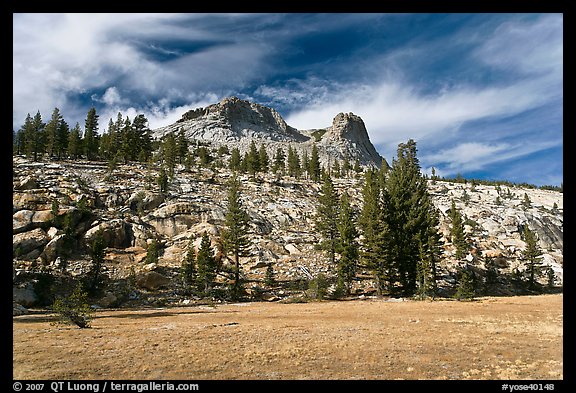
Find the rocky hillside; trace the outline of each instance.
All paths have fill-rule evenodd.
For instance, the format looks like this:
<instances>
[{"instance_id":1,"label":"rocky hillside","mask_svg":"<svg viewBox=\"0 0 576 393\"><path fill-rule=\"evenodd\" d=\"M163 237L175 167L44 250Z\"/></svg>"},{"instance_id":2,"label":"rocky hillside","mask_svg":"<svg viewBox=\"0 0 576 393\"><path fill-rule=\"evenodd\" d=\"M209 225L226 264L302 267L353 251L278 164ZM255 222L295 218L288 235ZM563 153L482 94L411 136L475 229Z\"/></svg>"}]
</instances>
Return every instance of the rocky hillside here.
<instances>
[{"instance_id":1,"label":"rocky hillside","mask_svg":"<svg viewBox=\"0 0 576 393\"><path fill-rule=\"evenodd\" d=\"M210 235L215 252L218 248L226 209L226 182L232 174L228 170L197 168L187 172L179 165L167 192L160 193L155 180L159 170L140 164L121 165L111 175L103 162L32 162L16 156L13 162L13 236L14 300L25 307L48 305L71 278L86 273L91 265L88 248L98 230L102 230L107 247L103 272L108 282L96 303L103 307L136 304L157 304L190 302L190 296L183 292L179 272L189 241L198 246L203 231ZM543 252L543 263L554 270L556 287L563 284L563 194L554 191L502 187L499 194L495 186L489 186L429 181L429 190L441 214L440 230L444 236L444 258L437 272L442 295L450 295L455 288L457 266L467 263L476 269L481 278L484 273L483 256L495 256L500 275L496 294L512 294L520 291L512 284L511 273L516 267L523 272L522 252L525 245L521 238L522 227L527 225L536 232ZM242 273L248 281L248 291L254 299L280 299L300 290L303 282L322 273L330 277L336 273L324 254L315 248L320 239L313 225L320 185L309 180L261 175L254 178L242 177L242 200L251 218L252 240L249 257L241 258ZM464 261L454 259L455 250L449 239L450 222L446 214L453 199L464 215L466 231L474 247ZM333 179L337 190L349 192L356 207L361 205L360 193L362 180L358 178ZM373 294L374 286L370 272L361 268L353 287L356 296ZM151 264L146 262L146 247L154 238L162 245L159 260ZM280 286L268 289L264 284L265 270L271 263ZM522 207L524 194L529 196L531 207ZM223 270L232 261L220 258ZM71 234L72 243L66 242L65 229Z\"/></svg>"},{"instance_id":2,"label":"rocky hillside","mask_svg":"<svg viewBox=\"0 0 576 393\"><path fill-rule=\"evenodd\" d=\"M325 165L337 159L342 160L347 157L352 163L357 160L363 165L382 166L383 159L376 151L370 140L364 123L360 117L350 113L341 113L336 115L331 126L322 129L298 130L288 125L274 109L234 97L229 97L216 104L186 112L179 121L171 125L154 130L153 135L159 138L171 132L178 132L181 128L189 139L204 142L216 147L224 145L231 149L236 146L243 154L247 151L251 142L255 141L258 145L264 144L269 155L273 155L279 146L286 150L289 145L296 149L300 155L306 150L310 155L313 143L317 144L321 163Z\"/></svg>"}]
</instances>

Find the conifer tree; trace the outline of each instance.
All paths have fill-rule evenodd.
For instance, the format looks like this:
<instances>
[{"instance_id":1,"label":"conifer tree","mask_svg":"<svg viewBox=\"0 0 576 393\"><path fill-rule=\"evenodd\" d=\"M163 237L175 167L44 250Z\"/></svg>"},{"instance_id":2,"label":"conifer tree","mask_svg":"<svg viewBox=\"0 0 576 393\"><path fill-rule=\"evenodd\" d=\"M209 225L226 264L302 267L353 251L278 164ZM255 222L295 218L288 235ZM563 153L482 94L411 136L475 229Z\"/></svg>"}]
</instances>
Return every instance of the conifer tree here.
<instances>
[{"instance_id":1,"label":"conifer tree","mask_svg":"<svg viewBox=\"0 0 576 393\"><path fill-rule=\"evenodd\" d=\"M56 131L55 147L57 158L60 159L65 156L68 149L68 143L70 131L67 122L62 119Z\"/></svg>"},{"instance_id":2,"label":"conifer tree","mask_svg":"<svg viewBox=\"0 0 576 393\"><path fill-rule=\"evenodd\" d=\"M247 213L244 209L240 197L240 182L235 176L228 182L228 195L227 199L228 205L225 217L225 228L222 234L224 250L228 254L232 254L234 261L234 280L233 293L236 297L241 289L239 257L246 254L250 245L249 232L249 217Z\"/></svg>"},{"instance_id":3,"label":"conifer tree","mask_svg":"<svg viewBox=\"0 0 576 393\"><path fill-rule=\"evenodd\" d=\"M339 215L337 223L338 235L338 239L336 245L336 251L340 254L340 258L338 262L338 276L339 280L344 286L346 294L350 293L352 282L356 274L357 263L359 258L359 246L357 241L358 233L356 229L353 210L350 204L350 198L345 191L340 199L340 204Z\"/></svg>"},{"instance_id":4,"label":"conifer tree","mask_svg":"<svg viewBox=\"0 0 576 393\"><path fill-rule=\"evenodd\" d=\"M264 144L261 144L258 152L259 168L260 172L268 172L270 160L265 147Z\"/></svg>"},{"instance_id":5,"label":"conifer tree","mask_svg":"<svg viewBox=\"0 0 576 393\"><path fill-rule=\"evenodd\" d=\"M459 300L472 300L475 296L475 280L474 273L467 267L460 269L457 290L454 297Z\"/></svg>"},{"instance_id":6,"label":"conifer tree","mask_svg":"<svg viewBox=\"0 0 576 393\"><path fill-rule=\"evenodd\" d=\"M33 147L30 138L33 133L33 125L32 116L28 113L25 119L24 123L18 132L18 137L20 149L17 154L25 154L29 157L31 157L33 153Z\"/></svg>"},{"instance_id":7,"label":"conifer tree","mask_svg":"<svg viewBox=\"0 0 576 393\"><path fill-rule=\"evenodd\" d=\"M540 276L542 272L542 251L537 243L538 241L536 233L529 229L528 224L524 224L523 239L526 244L523 254L523 258L525 261L526 267L526 271L528 275L528 282L530 290L536 288L536 281Z\"/></svg>"},{"instance_id":8,"label":"conifer tree","mask_svg":"<svg viewBox=\"0 0 576 393\"><path fill-rule=\"evenodd\" d=\"M190 239L187 249L186 253L182 262L180 272L184 285L188 289L192 286L197 284L198 280L198 273L196 265L196 255L194 247L194 243L193 239Z\"/></svg>"},{"instance_id":9,"label":"conifer tree","mask_svg":"<svg viewBox=\"0 0 576 393\"><path fill-rule=\"evenodd\" d=\"M524 193L524 197L522 203L523 209L525 210L531 207L531 201L527 193Z\"/></svg>"},{"instance_id":10,"label":"conifer tree","mask_svg":"<svg viewBox=\"0 0 576 393\"><path fill-rule=\"evenodd\" d=\"M69 135L68 142L68 153L70 157L74 159L78 159L82 152L82 136L80 126L77 122L75 126L71 131Z\"/></svg>"},{"instance_id":11,"label":"conifer tree","mask_svg":"<svg viewBox=\"0 0 576 393\"><path fill-rule=\"evenodd\" d=\"M176 163L177 155L177 151L176 138L172 132L165 135L161 146L162 156L165 165L167 169L167 174L171 179L174 175L174 170Z\"/></svg>"},{"instance_id":12,"label":"conifer tree","mask_svg":"<svg viewBox=\"0 0 576 393\"><path fill-rule=\"evenodd\" d=\"M284 150L280 147L278 147L274 156L273 172L277 174L279 174L277 173L283 174L285 169L285 157Z\"/></svg>"},{"instance_id":13,"label":"conifer tree","mask_svg":"<svg viewBox=\"0 0 576 393\"><path fill-rule=\"evenodd\" d=\"M274 269L272 263L269 263L266 269L265 276L265 285L268 287L273 287L276 285L276 281Z\"/></svg>"},{"instance_id":14,"label":"conifer tree","mask_svg":"<svg viewBox=\"0 0 576 393\"><path fill-rule=\"evenodd\" d=\"M468 251L468 244L464 230L464 226L462 218L460 211L456 208L454 200L452 200L451 208L449 212L449 215L452 221L451 234L452 242L456 248L456 253L455 255L457 259L461 259L465 256Z\"/></svg>"},{"instance_id":15,"label":"conifer tree","mask_svg":"<svg viewBox=\"0 0 576 393\"><path fill-rule=\"evenodd\" d=\"M56 154L57 146L57 133L63 119L59 109L55 108L52 113L51 119L46 124L45 128L46 138L45 142L46 144L45 148L48 155L50 158Z\"/></svg>"},{"instance_id":16,"label":"conifer tree","mask_svg":"<svg viewBox=\"0 0 576 393\"><path fill-rule=\"evenodd\" d=\"M241 157L240 152L238 148L234 147L231 152L231 156L229 160L229 169L233 171L239 171L241 168Z\"/></svg>"},{"instance_id":17,"label":"conifer tree","mask_svg":"<svg viewBox=\"0 0 576 393\"><path fill-rule=\"evenodd\" d=\"M427 190L427 183L420 170L420 166L417 158L416 142L411 139L406 144L402 143L398 145L397 158L393 162L392 169L387 173L386 186L388 205L386 220L389 228L390 242L388 249L389 264L396 271L401 289L406 295L412 295L417 287L418 264L423 252L429 242L429 237L437 231L431 212L434 208Z\"/></svg>"},{"instance_id":18,"label":"conifer tree","mask_svg":"<svg viewBox=\"0 0 576 393\"><path fill-rule=\"evenodd\" d=\"M208 294L214 282L216 275L216 262L214 257L210 239L208 234L205 231L202 236L201 244L196 257L197 271L198 289L206 294Z\"/></svg>"},{"instance_id":19,"label":"conifer tree","mask_svg":"<svg viewBox=\"0 0 576 393\"><path fill-rule=\"evenodd\" d=\"M288 148L287 164L288 166L288 175L297 179L300 177L302 171L299 157L297 151L290 146Z\"/></svg>"},{"instance_id":20,"label":"conifer tree","mask_svg":"<svg viewBox=\"0 0 576 393\"><path fill-rule=\"evenodd\" d=\"M335 266L335 260L336 246L338 239L338 219L339 215L338 196L334 188L333 182L330 177L326 176L324 179L318 200L318 203L316 219L316 230L320 233L323 238L320 244L320 248L328 252L329 259L332 266Z\"/></svg>"},{"instance_id":21,"label":"conifer tree","mask_svg":"<svg viewBox=\"0 0 576 393\"><path fill-rule=\"evenodd\" d=\"M256 173L260 171L260 165L259 154L254 140L252 140L250 144L248 152L246 152L245 159L247 167L247 172L254 177Z\"/></svg>"},{"instance_id":22,"label":"conifer tree","mask_svg":"<svg viewBox=\"0 0 576 393\"><path fill-rule=\"evenodd\" d=\"M316 144L313 144L309 165L306 168L308 169L309 177L311 180L316 181L320 181L321 179L321 175L320 162L319 158L318 151Z\"/></svg>"},{"instance_id":23,"label":"conifer tree","mask_svg":"<svg viewBox=\"0 0 576 393\"><path fill-rule=\"evenodd\" d=\"M392 291L392 285L396 280L395 275L395 271L390 264L390 258L388 258L389 238L389 231L385 216L386 206L385 190L383 187L383 180L379 177L378 173L371 168L365 174L365 179L362 191L363 205L359 216L358 223L363 236L360 252L361 258L369 269L373 271L377 282L378 293L382 294L385 290Z\"/></svg>"},{"instance_id":24,"label":"conifer tree","mask_svg":"<svg viewBox=\"0 0 576 393\"><path fill-rule=\"evenodd\" d=\"M88 160L92 160L96 158L98 150L98 141L97 137L98 121L98 116L94 107L92 107L88 112L85 122L84 141L84 152Z\"/></svg>"},{"instance_id":25,"label":"conifer tree","mask_svg":"<svg viewBox=\"0 0 576 393\"><path fill-rule=\"evenodd\" d=\"M177 148L177 152L178 160L181 165L186 158L188 153L188 141L184 132L184 128L180 128L178 134L176 141Z\"/></svg>"},{"instance_id":26,"label":"conifer tree","mask_svg":"<svg viewBox=\"0 0 576 393\"><path fill-rule=\"evenodd\" d=\"M486 271L485 276L484 287L484 291L486 295L490 294L498 283L498 270L495 261L494 257L485 256L484 260L484 264Z\"/></svg>"}]
</instances>

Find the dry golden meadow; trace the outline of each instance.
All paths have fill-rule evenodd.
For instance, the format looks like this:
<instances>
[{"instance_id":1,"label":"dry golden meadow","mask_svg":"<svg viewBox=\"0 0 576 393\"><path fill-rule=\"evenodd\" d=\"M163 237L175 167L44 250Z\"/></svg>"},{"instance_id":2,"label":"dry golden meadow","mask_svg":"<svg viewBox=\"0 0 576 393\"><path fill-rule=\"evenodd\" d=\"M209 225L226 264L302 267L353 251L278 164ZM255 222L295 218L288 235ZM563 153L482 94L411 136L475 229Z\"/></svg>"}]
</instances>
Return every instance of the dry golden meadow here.
<instances>
[{"instance_id":1,"label":"dry golden meadow","mask_svg":"<svg viewBox=\"0 0 576 393\"><path fill-rule=\"evenodd\" d=\"M13 378L18 379L167 379L190 380L215 379L490 379L563 379L563 295L484 298L469 303L449 300L396 302L379 299L282 304L269 302L246 303L154 309L104 310L96 312L90 329L80 329L74 326L53 326L53 314L39 312L13 318Z\"/></svg>"}]
</instances>

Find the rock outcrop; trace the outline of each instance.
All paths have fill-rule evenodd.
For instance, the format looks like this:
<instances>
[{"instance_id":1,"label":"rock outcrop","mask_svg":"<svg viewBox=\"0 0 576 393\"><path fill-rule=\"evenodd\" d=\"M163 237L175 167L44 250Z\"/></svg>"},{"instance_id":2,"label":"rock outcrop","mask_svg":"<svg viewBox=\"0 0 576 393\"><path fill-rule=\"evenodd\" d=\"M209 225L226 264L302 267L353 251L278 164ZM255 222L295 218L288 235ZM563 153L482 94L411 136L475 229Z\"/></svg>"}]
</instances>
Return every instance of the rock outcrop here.
<instances>
[{"instance_id":1,"label":"rock outcrop","mask_svg":"<svg viewBox=\"0 0 576 393\"><path fill-rule=\"evenodd\" d=\"M171 125L154 130L154 135L159 138L171 132L178 132L182 129L188 139L210 144L216 147L225 145L230 149L236 147L244 154L253 140L258 145L263 144L271 157L279 147L287 151L289 145L302 155L305 151L310 155L313 143L317 144L320 160L324 164L333 163L336 158L342 160L346 158L352 163L358 160L362 165L381 166L383 160L370 141L365 125L360 117L350 113L339 113L334 119L332 126L318 130L298 130L288 125L274 109L234 97L229 97L216 104L186 112L179 121Z\"/></svg>"}]
</instances>

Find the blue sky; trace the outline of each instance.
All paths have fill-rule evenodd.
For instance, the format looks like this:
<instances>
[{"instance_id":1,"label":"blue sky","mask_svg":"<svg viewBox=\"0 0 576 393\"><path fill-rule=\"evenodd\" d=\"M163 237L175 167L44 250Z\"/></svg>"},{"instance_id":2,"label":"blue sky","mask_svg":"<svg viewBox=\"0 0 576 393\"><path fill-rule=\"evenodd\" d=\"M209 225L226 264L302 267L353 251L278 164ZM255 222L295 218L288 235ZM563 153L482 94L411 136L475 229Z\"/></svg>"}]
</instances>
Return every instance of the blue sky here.
<instances>
[{"instance_id":1,"label":"blue sky","mask_svg":"<svg viewBox=\"0 0 576 393\"><path fill-rule=\"evenodd\" d=\"M363 118L371 139L381 155L391 162L398 144L410 138L416 140L421 167L428 174L433 166L438 174L556 185L563 181L563 14L375 14L46 14L13 14L13 128L20 128L27 113L35 114L38 109L46 121L57 106L72 127L78 121L82 127L89 107L96 106L102 130L119 111L131 117L143 112L153 128L173 123L188 109L203 107L233 95L275 108L290 125L299 129L328 127L338 112L353 112Z\"/></svg>"}]
</instances>

